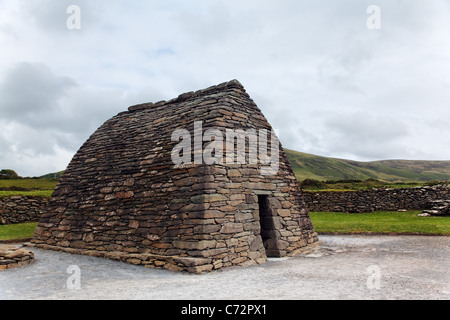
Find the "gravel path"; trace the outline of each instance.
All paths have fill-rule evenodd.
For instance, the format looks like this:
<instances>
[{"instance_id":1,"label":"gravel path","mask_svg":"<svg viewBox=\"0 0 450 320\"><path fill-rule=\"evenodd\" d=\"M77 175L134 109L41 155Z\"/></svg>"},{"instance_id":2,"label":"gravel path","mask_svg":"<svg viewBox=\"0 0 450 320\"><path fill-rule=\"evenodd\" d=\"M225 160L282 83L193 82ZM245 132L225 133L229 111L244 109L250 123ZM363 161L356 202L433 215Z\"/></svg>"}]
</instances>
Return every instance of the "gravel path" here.
<instances>
[{"instance_id":1,"label":"gravel path","mask_svg":"<svg viewBox=\"0 0 450 320\"><path fill-rule=\"evenodd\" d=\"M320 240L325 243L318 249L307 255L293 258L271 259L265 265L242 268L237 267L201 275L196 275L151 269L99 258L73 255L37 249L31 249L35 254L36 261L27 267L0 272L0 299L158 299L171 300L185 299L189 300L204 299L210 300L229 299L239 300L244 299L288 300L301 299L450 299L450 237L398 236L321 236ZM72 288L78 284L73 281L80 270L80 289Z\"/></svg>"}]
</instances>

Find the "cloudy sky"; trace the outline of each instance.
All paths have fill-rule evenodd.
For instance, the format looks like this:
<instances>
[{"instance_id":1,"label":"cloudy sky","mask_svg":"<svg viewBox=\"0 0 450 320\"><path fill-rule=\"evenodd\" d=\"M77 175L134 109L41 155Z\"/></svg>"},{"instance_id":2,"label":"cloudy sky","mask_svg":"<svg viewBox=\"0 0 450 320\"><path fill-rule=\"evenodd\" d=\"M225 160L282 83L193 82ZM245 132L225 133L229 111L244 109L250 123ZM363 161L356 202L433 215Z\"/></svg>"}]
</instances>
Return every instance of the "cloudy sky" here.
<instances>
[{"instance_id":1,"label":"cloudy sky","mask_svg":"<svg viewBox=\"0 0 450 320\"><path fill-rule=\"evenodd\" d=\"M0 0L0 167L16 170L21 176L36 176L65 169L80 146L104 121L135 104L171 99L184 92L193 91L233 79L238 79L275 128L280 129L280 140L286 148L320 155L365 161L387 159L450 160L450 2L446 0L276 0ZM80 9L80 15L67 9L74 4ZM381 12L367 11L370 5L377 5Z\"/></svg>"}]
</instances>

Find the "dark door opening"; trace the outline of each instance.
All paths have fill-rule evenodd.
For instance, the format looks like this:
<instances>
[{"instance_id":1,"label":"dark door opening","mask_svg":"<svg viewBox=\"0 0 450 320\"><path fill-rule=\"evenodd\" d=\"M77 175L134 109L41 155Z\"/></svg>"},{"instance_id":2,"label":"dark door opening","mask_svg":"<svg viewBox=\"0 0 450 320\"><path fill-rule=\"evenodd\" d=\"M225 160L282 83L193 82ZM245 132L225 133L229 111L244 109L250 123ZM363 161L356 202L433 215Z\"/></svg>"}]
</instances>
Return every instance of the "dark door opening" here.
<instances>
[{"instance_id":1,"label":"dark door opening","mask_svg":"<svg viewBox=\"0 0 450 320\"><path fill-rule=\"evenodd\" d=\"M270 208L269 199L267 195L258 195L259 214L260 218L261 234L262 239L266 252L266 257L280 257L280 251L277 245L277 232L275 227L273 210Z\"/></svg>"}]
</instances>

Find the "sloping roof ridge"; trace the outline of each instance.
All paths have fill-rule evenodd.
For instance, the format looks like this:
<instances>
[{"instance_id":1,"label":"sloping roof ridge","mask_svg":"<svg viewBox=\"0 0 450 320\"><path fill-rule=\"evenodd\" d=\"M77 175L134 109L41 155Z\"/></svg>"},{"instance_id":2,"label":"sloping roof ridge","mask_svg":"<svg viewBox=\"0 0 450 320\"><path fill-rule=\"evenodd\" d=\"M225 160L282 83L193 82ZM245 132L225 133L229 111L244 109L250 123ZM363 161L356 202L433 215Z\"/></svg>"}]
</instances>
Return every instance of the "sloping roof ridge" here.
<instances>
[{"instance_id":1,"label":"sloping roof ridge","mask_svg":"<svg viewBox=\"0 0 450 320\"><path fill-rule=\"evenodd\" d=\"M244 90L245 90L243 86L238 80L235 79L233 80L209 87L205 89L197 90L199 91L185 93L178 96L178 98L168 101L167 104L177 102L182 102L191 98L194 98L208 95L215 92L230 88L238 88Z\"/></svg>"},{"instance_id":2,"label":"sloping roof ridge","mask_svg":"<svg viewBox=\"0 0 450 320\"><path fill-rule=\"evenodd\" d=\"M162 101L155 103L146 103L133 106L129 107L128 110L130 112L147 109L153 108L157 108L163 106L175 103L180 103L189 100L194 99L223 91L227 89L235 88L240 89L245 91L244 87L238 80L234 79L234 80L229 81L203 89L193 92L187 92L180 95L176 98L172 99L168 101Z\"/></svg>"}]
</instances>

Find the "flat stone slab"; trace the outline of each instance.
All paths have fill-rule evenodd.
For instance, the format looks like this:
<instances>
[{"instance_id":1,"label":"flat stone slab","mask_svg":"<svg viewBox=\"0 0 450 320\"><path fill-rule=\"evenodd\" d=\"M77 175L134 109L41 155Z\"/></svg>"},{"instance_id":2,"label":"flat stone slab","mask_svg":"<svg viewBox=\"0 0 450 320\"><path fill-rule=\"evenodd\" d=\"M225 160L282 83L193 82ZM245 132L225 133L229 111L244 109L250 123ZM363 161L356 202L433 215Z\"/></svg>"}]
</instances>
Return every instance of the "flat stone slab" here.
<instances>
[{"instance_id":1,"label":"flat stone slab","mask_svg":"<svg viewBox=\"0 0 450 320\"><path fill-rule=\"evenodd\" d=\"M16 268L23 267L29 264L34 261L34 254L32 251L24 249L25 248L18 247L11 245L0 245L0 271Z\"/></svg>"}]
</instances>

